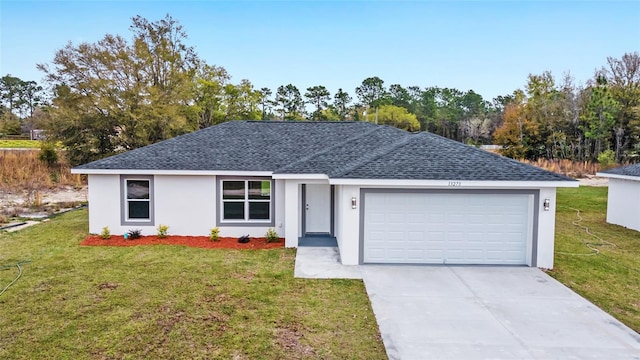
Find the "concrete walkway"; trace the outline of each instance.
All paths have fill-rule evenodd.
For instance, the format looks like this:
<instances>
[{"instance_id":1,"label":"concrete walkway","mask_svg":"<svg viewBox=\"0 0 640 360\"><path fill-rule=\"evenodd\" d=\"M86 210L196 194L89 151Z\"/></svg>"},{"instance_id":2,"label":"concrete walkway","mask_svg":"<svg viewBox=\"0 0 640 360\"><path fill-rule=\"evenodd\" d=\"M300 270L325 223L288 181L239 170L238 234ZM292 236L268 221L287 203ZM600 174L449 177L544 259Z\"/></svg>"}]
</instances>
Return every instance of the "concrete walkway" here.
<instances>
[{"instance_id":1,"label":"concrete walkway","mask_svg":"<svg viewBox=\"0 0 640 360\"><path fill-rule=\"evenodd\" d=\"M411 359L640 359L640 335L538 269L522 267L457 267L435 266L366 266L360 267L389 358L406 360Z\"/></svg>"},{"instance_id":2,"label":"concrete walkway","mask_svg":"<svg viewBox=\"0 0 640 360\"><path fill-rule=\"evenodd\" d=\"M338 247L298 247L297 251L295 264L294 277L299 278L332 279L362 279L362 275L359 266L351 266L341 265Z\"/></svg>"},{"instance_id":3,"label":"concrete walkway","mask_svg":"<svg viewBox=\"0 0 640 360\"><path fill-rule=\"evenodd\" d=\"M405 266L383 265L344 266L340 262L338 249L334 247L321 248L298 248L295 266L295 276L305 278L332 278L363 279L389 358L406 360L417 359L629 359L640 360L640 335L538 269L523 267Z\"/></svg>"}]
</instances>

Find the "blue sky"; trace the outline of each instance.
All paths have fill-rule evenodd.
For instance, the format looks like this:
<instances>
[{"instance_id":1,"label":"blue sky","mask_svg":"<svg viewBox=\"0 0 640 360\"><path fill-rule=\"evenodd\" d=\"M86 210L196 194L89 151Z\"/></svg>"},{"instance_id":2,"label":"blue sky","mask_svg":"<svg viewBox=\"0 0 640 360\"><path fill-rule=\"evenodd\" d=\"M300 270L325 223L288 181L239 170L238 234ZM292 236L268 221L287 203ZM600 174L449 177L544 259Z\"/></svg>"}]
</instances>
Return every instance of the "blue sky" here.
<instances>
[{"instance_id":1,"label":"blue sky","mask_svg":"<svg viewBox=\"0 0 640 360\"><path fill-rule=\"evenodd\" d=\"M95 42L108 33L130 37L129 27L131 16L140 15L152 21L160 19L167 13L182 24L189 36L188 42L207 63L225 67L235 83L246 77L258 88L267 86L275 91L278 85L294 84L303 92L308 86L325 85L333 94L341 87L355 97L354 89L367 77L378 76L388 84L452 87L465 91L472 89L488 100L524 87L529 73L539 74L549 69L558 80L568 70L580 84L592 77L594 70L605 65L607 56L620 57L626 52L640 51L640 1L609 1L605 2L555 1L518 2L514 1L419 1L415 2L351 1L259 1L179 1L16 1L0 0L0 75L10 74L26 80L43 80L35 64L51 62L56 50L68 43Z\"/></svg>"}]
</instances>

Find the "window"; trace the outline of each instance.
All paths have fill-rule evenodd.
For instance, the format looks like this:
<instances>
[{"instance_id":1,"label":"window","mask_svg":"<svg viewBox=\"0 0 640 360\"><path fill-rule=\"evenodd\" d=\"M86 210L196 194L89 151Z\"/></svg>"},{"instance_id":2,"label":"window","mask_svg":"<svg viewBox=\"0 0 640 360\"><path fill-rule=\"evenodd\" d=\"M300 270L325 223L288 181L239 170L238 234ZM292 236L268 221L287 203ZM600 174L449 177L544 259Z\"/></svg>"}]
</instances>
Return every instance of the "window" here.
<instances>
[{"instance_id":1,"label":"window","mask_svg":"<svg viewBox=\"0 0 640 360\"><path fill-rule=\"evenodd\" d=\"M122 209L121 213L122 217L121 221L122 225L153 225L153 178L149 176L122 176L121 188L122 200Z\"/></svg>"},{"instance_id":2,"label":"window","mask_svg":"<svg viewBox=\"0 0 640 360\"><path fill-rule=\"evenodd\" d=\"M221 222L245 222L268 223L272 222L271 210L272 206L272 184L271 180L221 180L222 195L221 204Z\"/></svg>"}]
</instances>

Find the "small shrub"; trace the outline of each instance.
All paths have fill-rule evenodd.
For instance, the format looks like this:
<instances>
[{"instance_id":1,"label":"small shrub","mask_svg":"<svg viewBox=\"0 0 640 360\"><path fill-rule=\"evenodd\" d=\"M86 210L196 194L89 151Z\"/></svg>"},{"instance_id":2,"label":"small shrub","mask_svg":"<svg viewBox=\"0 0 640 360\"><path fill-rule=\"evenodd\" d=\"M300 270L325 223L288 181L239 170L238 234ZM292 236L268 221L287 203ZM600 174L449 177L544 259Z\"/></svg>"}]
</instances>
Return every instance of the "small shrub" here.
<instances>
[{"instance_id":1,"label":"small shrub","mask_svg":"<svg viewBox=\"0 0 640 360\"><path fill-rule=\"evenodd\" d=\"M219 231L220 231L219 227L215 227L210 230L210 234L209 236L210 240L215 242L220 240L220 238Z\"/></svg>"},{"instance_id":2,"label":"small shrub","mask_svg":"<svg viewBox=\"0 0 640 360\"><path fill-rule=\"evenodd\" d=\"M616 164L615 157L615 152L609 149L602 152L598 155L598 162L601 166L602 169L606 169L611 167L615 165Z\"/></svg>"},{"instance_id":3,"label":"small shrub","mask_svg":"<svg viewBox=\"0 0 640 360\"><path fill-rule=\"evenodd\" d=\"M130 240L134 240L140 238L142 233L142 230L138 229L131 229L126 233L128 239Z\"/></svg>"},{"instance_id":4,"label":"small shrub","mask_svg":"<svg viewBox=\"0 0 640 360\"><path fill-rule=\"evenodd\" d=\"M273 228L269 228L265 236L267 243L276 242L280 240L278 233Z\"/></svg>"},{"instance_id":5,"label":"small shrub","mask_svg":"<svg viewBox=\"0 0 640 360\"><path fill-rule=\"evenodd\" d=\"M58 161L58 155L54 144L50 142L42 142L40 146L40 152L38 156L39 160L43 162L48 166L54 166Z\"/></svg>"},{"instance_id":6,"label":"small shrub","mask_svg":"<svg viewBox=\"0 0 640 360\"><path fill-rule=\"evenodd\" d=\"M248 234L246 235L244 235L238 238L238 243L248 243L250 240L250 238Z\"/></svg>"},{"instance_id":7,"label":"small shrub","mask_svg":"<svg viewBox=\"0 0 640 360\"><path fill-rule=\"evenodd\" d=\"M106 226L102 228L102 233L101 231L100 237L103 239L108 239L112 236L111 235L109 228Z\"/></svg>"},{"instance_id":8,"label":"small shrub","mask_svg":"<svg viewBox=\"0 0 640 360\"><path fill-rule=\"evenodd\" d=\"M160 224L157 228L157 237L160 238L166 238L168 234L169 225Z\"/></svg>"}]
</instances>

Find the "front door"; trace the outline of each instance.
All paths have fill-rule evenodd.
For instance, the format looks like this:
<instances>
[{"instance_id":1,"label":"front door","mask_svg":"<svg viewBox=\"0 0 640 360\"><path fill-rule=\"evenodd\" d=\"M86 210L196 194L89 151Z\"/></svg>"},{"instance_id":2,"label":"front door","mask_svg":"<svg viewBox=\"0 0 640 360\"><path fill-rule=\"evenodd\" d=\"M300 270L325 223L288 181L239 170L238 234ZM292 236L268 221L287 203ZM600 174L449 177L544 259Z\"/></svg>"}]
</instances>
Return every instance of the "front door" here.
<instances>
[{"instance_id":1,"label":"front door","mask_svg":"<svg viewBox=\"0 0 640 360\"><path fill-rule=\"evenodd\" d=\"M305 187L305 233L331 233L331 194L330 185L318 184L307 184Z\"/></svg>"}]
</instances>

